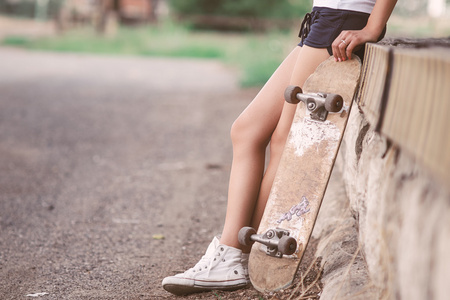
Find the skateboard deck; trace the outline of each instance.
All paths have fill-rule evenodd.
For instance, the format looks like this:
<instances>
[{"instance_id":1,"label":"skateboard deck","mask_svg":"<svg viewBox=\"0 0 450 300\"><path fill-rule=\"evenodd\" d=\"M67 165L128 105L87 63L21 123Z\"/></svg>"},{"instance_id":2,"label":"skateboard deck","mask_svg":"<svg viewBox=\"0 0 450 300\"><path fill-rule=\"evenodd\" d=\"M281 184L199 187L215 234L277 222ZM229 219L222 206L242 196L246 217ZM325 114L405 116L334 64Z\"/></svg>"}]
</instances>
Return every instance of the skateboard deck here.
<instances>
[{"instance_id":1,"label":"skateboard deck","mask_svg":"<svg viewBox=\"0 0 450 300\"><path fill-rule=\"evenodd\" d=\"M249 261L249 276L254 287L261 292L277 291L291 285L312 232L340 144L360 76L361 63L358 57L344 62L335 62L332 56L320 65L304 84L303 93L299 87L289 87L285 94L286 101L293 103L299 102L286 144L257 234L251 228L243 228L240 233L240 243L253 244Z\"/></svg>"}]
</instances>

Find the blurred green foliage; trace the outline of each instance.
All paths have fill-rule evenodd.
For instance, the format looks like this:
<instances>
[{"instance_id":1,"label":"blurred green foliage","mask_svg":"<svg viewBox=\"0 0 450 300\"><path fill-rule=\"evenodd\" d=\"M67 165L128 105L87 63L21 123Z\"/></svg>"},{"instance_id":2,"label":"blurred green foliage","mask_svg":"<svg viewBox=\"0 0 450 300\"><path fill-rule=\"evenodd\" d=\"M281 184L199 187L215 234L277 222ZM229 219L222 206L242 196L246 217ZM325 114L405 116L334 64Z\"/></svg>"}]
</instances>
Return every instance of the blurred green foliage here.
<instances>
[{"instance_id":1,"label":"blurred green foliage","mask_svg":"<svg viewBox=\"0 0 450 300\"><path fill-rule=\"evenodd\" d=\"M169 5L173 11L181 15L210 15L223 16L242 17L288 19L293 19L300 18L311 9L312 1L308 0L169 0Z\"/></svg>"}]
</instances>

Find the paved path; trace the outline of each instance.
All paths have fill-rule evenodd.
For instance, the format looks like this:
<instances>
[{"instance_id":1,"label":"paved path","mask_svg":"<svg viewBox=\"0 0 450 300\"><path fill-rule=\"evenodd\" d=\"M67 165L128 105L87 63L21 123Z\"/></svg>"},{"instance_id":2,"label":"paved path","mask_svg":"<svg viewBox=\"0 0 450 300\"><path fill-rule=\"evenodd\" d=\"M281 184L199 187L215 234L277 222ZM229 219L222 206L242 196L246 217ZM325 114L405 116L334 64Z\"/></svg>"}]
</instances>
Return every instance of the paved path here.
<instances>
[{"instance_id":1,"label":"paved path","mask_svg":"<svg viewBox=\"0 0 450 300\"><path fill-rule=\"evenodd\" d=\"M239 91L234 73L215 61L152 59L30 52L0 47L0 299L25 299L29 293L49 293L41 299L159 299L169 297L159 285L163 277L185 269L197 261L214 234L220 231L224 216L231 150L228 132L232 122L252 97L255 91Z\"/></svg>"}]
</instances>

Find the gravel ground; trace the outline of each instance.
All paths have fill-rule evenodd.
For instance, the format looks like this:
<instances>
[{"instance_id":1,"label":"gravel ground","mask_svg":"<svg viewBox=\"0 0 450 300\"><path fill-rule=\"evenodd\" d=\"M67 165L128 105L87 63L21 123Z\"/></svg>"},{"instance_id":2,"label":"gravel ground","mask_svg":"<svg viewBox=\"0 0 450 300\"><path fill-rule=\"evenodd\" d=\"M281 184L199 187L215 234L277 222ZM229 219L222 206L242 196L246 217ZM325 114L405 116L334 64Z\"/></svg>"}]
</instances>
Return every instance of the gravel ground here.
<instances>
[{"instance_id":1,"label":"gravel ground","mask_svg":"<svg viewBox=\"0 0 450 300\"><path fill-rule=\"evenodd\" d=\"M177 298L163 290L160 283L164 277L184 270L198 261L215 233L220 232L225 213L227 185L231 159L230 126L257 91L239 89L233 72L216 61L172 59L151 59L29 52L10 48L0 48L0 260L0 299L30 299L29 294L44 293L39 299L168 299ZM233 292L211 292L185 297L189 299L285 299L294 293L294 288L272 295L263 295L251 288ZM302 275L314 259L314 242L301 268ZM306 278L306 284L313 283L320 268L314 263L312 270ZM313 288L316 296L321 290L319 281Z\"/></svg>"}]
</instances>

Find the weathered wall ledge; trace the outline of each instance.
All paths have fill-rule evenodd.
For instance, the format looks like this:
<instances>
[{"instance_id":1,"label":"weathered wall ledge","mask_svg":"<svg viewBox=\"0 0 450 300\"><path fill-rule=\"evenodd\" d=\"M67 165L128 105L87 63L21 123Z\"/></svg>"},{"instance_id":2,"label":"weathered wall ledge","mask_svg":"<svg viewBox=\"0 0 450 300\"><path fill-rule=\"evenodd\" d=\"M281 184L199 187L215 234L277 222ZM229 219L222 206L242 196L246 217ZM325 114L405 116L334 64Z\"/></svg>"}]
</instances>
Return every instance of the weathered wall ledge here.
<instances>
[{"instance_id":1,"label":"weathered wall ledge","mask_svg":"<svg viewBox=\"0 0 450 300\"><path fill-rule=\"evenodd\" d=\"M434 48L417 50L421 55L399 49L374 45L377 51L368 51L369 59L365 59L363 82L350 116L347 128L313 236L320 239L317 255L323 257L324 271L323 278L324 288L321 299L404 299L412 300L447 299L450 294L450 184L448 163L450 159L448 116L442 121L432 116L442 116L441 108L448 115L450 99L450 67L450 49ZM397 63L402 60L409 65L406 71L402 71L396 75L394 70L385 69L376 74L374 69L392 68L393 64L383 65L383 53L396 56ZM386 111L394 107L398 118L394 125L403 128L400 136L387 134ZM386 76L390 71L391 80L397 76L408 83L408 78L418 78L403 87L397 86L386 91ZM401 98L401 88L413 89L423 97ZM397 109L399 105L419 106L419 110L409 109L402 113ZM414 59L409 59L411 55L420 61L418 69L412 66ZM429 112L424 123L420 111ZM421 87L425 88L431 95L418 91ZM431 146L421 147L421 143L436 143ZM379 94L381 102L377 103L375 94ZM426 54L422 51L430 51L439 55ZM436 81L436 74L444 77ZM411 126L419 121L422 126ZM425 62L428 56L433 63ZM437 130L439 137L434 133L429 130ZM397 95L396 101L389 93ZM439 90L432 90L437 83ZM432 149L438 146L444 149ZM368 88L373 91L367 94ZM385 118L380 124L380 118ZM444 168L435 162L443 164Z\"/></svg>"}]
</instances>

